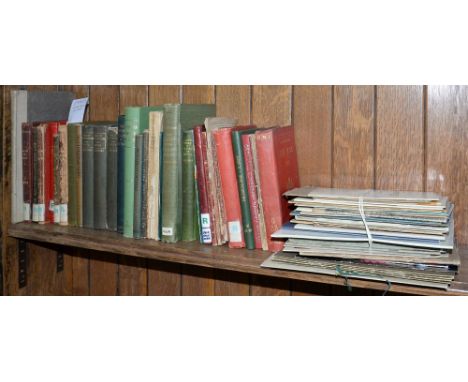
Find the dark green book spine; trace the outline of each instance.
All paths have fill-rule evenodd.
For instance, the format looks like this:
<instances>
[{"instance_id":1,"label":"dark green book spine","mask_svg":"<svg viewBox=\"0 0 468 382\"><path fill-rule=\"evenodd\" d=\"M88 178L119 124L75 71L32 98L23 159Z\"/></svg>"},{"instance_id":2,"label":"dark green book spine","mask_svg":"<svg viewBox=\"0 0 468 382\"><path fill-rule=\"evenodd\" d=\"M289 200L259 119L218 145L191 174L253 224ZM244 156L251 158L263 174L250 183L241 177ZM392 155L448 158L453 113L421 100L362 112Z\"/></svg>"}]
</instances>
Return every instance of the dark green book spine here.
<instances>
[{"instance_id":1,"label":"dark green book spine","mask_svg":"<svg viewBox=\"0 0 468 382\"><path fill-rule=\"evenodd\" d=\"M181 142L180 105L165 105L164 110L163 124L164 128L163 157L163 166L162 201L161 205L162 211L162 218L161 241L171 243L177 242L180 238L180 228L181 218L179 221L179 210L181 213L181 203L179 203L180 185L179 178L181 178Z\"/></svg>"},{"instance_id":2,"label":"dark green book spine","mask_svg":"<svg viewBox=\"0 0 468 382\"><path fill-rule=\"evenodd\" d=\"M195 188L194 157L194 149L193 130L187 130L183 132L182 159L182 228L182 241L195 241L198 237L198 230L196 214Z\"/></svg>"},{"instance_id":3,"label":"dark green book spine","mask_svg":"<svg viewBox=\"0 0 468 382\"><path fill-rule=\"evenodd\" d=\"M94 200L93 204L94 229L107 229L107 204L106 200L107 188L107 135L108 125L98 125L93 128L94 138L94 142L93 147L94 151L93 164L94 175L93 196Z\"/></svg>"},{"instance_id":4,"label":"dark green book spine","mask_svg":"<svg viewBox=\"0 0 468 382\"><path fill-rule=\"evenodd\" d=\"M125 182L124 184L125 158L124 154L125 152L125 117L126 116L122 115L118 117L117 159L117 230L119 233L123 233L124 217L124 196Z\"/></svg>"},{"instance_id":5,"label":"dark green book spine","mask_svg":"<svg viewBox=\"0 0 468 382\"><path fill-rule=\"evenodd\" d=\"M142 147L142 176L141 207L141 236L146 239L147 236L147 225L148 197L148 156L149 134L148 129L142 133L143 138Z\"/></svg>"},{"instance_id":6,"label":"dark green book spine","mask_svg":"<svg viewBox=\"0 0 468 382\"><path fill-rule=\"evenodd\" d=\"M232 131L232 142L236 168L237 179L242 216L242 221L246 246L247 249L255 249L255 244L250 208L245 170L245 164L243 154L242 140L240 131ZM245 130L242 132L246 132L250 130Z\"/></svg>"},{"instance_id":7,"label":"dark green book spine","mask_svg":"<svg viewBox=\"0 0 468 382\"><path fill-rule=\"evenodd\" d=\"M77 213L76 209L77 205L76 182L76 153L75 154L76 146L76 126L72 124L67 125L68 132L67 130L68 160L68 194L69 198L68 203L68 222L70 226L78 226L77 219Z\"/></svg>"},{"instance_id":8,"label":"dark green book spine","mask_svg":"<svg viewBox=\"0 0 468 382\"><path fill-rule=\"evenodd\" d=\"M93 126L87 125L83 125L82 130L82 190L83 199L82 203L83 217L83 227L88 228L94 228L94 131Z\"/></svg>"},{"instance_id":9,"label":"dark green book spine","mask_svg":"<svg viewBox=\"0 0 468 382\"><path fill-rule=\"evenodd\" d=\"M117 199L118 177L118 130L117 126L109 126L107 132L107 208L107 223L108 229L116 231L117 227Z\"/></svg>"},{"instance_id":10,"label":"dark green book spine","mask_svg":"<svg viewBox=\"0 0 468 382\"><path fill-rule=\"evenodd\" d=\"M142 237L141 226L142 188L142 181L143 151L143 135L138 133L135 137L135 168L134 172L135 176L134 181L134 197L133 230L133 237L137 239Z\"/></svg>"}]
</instances>

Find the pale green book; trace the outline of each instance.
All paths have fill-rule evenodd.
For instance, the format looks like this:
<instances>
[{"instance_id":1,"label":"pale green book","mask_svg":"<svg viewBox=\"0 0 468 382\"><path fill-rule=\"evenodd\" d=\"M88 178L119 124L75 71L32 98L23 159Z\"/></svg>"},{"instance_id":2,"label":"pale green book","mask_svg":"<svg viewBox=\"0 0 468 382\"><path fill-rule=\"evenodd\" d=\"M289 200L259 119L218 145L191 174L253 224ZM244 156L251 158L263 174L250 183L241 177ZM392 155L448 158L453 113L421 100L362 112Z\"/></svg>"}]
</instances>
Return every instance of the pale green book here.
<instances>
[{"instance_id":1,"label":"pale green book","mask_svg":"<svg viewBox=\"0 0 468 382\"><path fill-rule=\"evenodd\" d=\"M133 238L134 220L134 191L135 169L135 138L137 134L140 134L149 128L149 113L152 111L164 111L163 106L156 106L152 107L125 107L125 125L124 132L125 136L124 141L124 163L124 219L123 236Z\"/></svg>"}]
</instances>

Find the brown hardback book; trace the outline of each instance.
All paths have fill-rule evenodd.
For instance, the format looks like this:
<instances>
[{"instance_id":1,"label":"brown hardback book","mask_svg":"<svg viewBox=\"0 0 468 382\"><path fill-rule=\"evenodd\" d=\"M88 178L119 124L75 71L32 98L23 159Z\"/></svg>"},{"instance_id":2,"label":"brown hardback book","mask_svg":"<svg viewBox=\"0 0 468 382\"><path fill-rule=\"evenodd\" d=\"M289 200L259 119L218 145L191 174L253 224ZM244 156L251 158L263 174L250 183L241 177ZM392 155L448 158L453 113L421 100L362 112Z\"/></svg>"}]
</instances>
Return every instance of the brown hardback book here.
<instances>
[{"instance_id":1,"label":"brown hardback book","mask_svg":"<svg viewBox=\"0 0 468 382\"><path fill-rule=\"evenodd\" d=\"M32 128L32 124L28 123L22 123L22 161L23 171L22 175L23 179L23 199L24 203L23 208L24 221L30 222L32 218L32 204L33 182L33 155Z\"/></svg>"},{"instance_id":2,"label":"brown hardback book","mask_svg":"<svg viewBox=\"0 0 468 382\"><path fill-rule=\"evenodd\" d=\"M265 219L263 205L260 180L258 159L257 156L256 141L255 134L249 135L252 156L253 166L257 200L258 207L259 227L260 232L261 246L264 251L268 250L268 243L265 223Z\"/></svg>"},{"instance_id":3,"label":"brown hardback book","mask_svg":"<svg viewBox=\"0 0 468 382\"><path fill-rule=\"evenodd\" d=\"M34 178L33 199L33 221L41 223L45 223L45 141L47 125L46 123L42 123L37 126L34 126L33 137L33 145L34 149L33 158L33 174Z\"/></svg>"},{"instance_id":4,"label":"brown hardback book","mask_svg":"<svg viewBox=\"0 0 468 382\"><path fill-rule=\"evenodd\" d=\"M59 174L60 168L59 143L59 136L57 130L57 134L53 135L53 172L52 176L54 185L53 192L53 223L59 224L60 222L60 172Z\"/></svg>"}]
</instances>

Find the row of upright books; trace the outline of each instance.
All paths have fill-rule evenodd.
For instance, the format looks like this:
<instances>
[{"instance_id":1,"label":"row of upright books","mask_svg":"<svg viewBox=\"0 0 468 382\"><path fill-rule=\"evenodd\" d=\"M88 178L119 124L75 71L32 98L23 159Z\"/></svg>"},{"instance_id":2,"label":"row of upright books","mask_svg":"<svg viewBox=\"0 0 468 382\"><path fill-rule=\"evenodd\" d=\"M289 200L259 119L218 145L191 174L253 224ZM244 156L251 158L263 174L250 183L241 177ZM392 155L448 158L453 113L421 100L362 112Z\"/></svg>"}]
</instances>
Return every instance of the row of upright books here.
<instances>
[{"instance_id":1,"label":"row of upright books","mask_svg":"<svg viewBox=\"0 0 468 382\"><path fill-rule=\"evenodd\" d=\"M284 192L299 185L296 153L293 128L289 126L265 128L260 129L253 125L238 127L236 119L216 117L215 105L168 104L154 107L127 107L117 121L67 123L64 119L55 121L28 120L21 123L17 135L21 136L19 151L22 183L13 181L13 198L23 197L12 214L12 219L45 223L52 223L97 229L115 230L127 237L152 239L170 242L199 240L203 244L221 245L225 243L234 248L262 249L274 251L282 248L284 242L270 237L289 217L287 202L282 196ZM21 193L14 185L22 188Z\"/></svg>"}]
</instances>

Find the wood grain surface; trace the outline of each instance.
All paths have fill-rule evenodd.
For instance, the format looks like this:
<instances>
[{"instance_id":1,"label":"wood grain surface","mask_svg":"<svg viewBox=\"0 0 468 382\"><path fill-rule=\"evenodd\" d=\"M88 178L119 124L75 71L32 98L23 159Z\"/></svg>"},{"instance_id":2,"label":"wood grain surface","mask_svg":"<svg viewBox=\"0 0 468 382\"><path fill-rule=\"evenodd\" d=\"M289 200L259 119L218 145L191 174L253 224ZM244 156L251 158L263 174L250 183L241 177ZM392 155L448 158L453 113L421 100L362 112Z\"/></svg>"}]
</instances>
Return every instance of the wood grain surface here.
<instances>
[{"instance_id":1,"label":"wood grain surface","mask_svg":"<svg viewBox=\"0 0 468 382\"><path fill-rule=\"evenodd\" d=\"M248 125L251 119L250 100L251 86L228 86L216 86L216 110L217 116L236 118L239 125Z\"/></svg>"},{"instance_id":2,"label":"wood grain surface","mask_svg":"<svg viewBox=\"0 0 468 382\"><path fill-rule=\"evenodd\" d=\"M302 186L311 186L330 187L332 178L332 86L294 86L293 111L293 122L295 133L298 161L300 180Z\"/></svg>"},{"instance_id":3,"label":"wood grain surface","mask_svg":"<svg viewBox=\"0 0 468 382\"><path fill-rule=\"evenodd\" d=\"M264 85L255 85L252 89L252 98L251 102L252 106L251 118L251 122L258 125L258 127L269 127L277 125L287 125L291 123L291 110L292 90L292 86Z\"/></svg>"},{"instance_id":4,"label":"wood grain surface","mask_svg":"<svg viewBox=\"0 0 468 382\"><path fill-rule=\"evenodd\" d=\"M424 133L423 86L377 86L376 155L376 182L375 186L377 189L423 191L424 187Z\"/></svg>"},{"instance_id":5,"label":"wood grain surface","mask_svg":"<svg viewBox=\"0 0 468 382\"><path fill-rule=\"evenodd\" d=\"M457 242L462 245L468 244L468 100L468 86L428 86L427 93L427 143L426 148L427 182L426 186L428 191L435 191L447 196L455 205L455 230Z\"/></svg>"}]
</instances>

